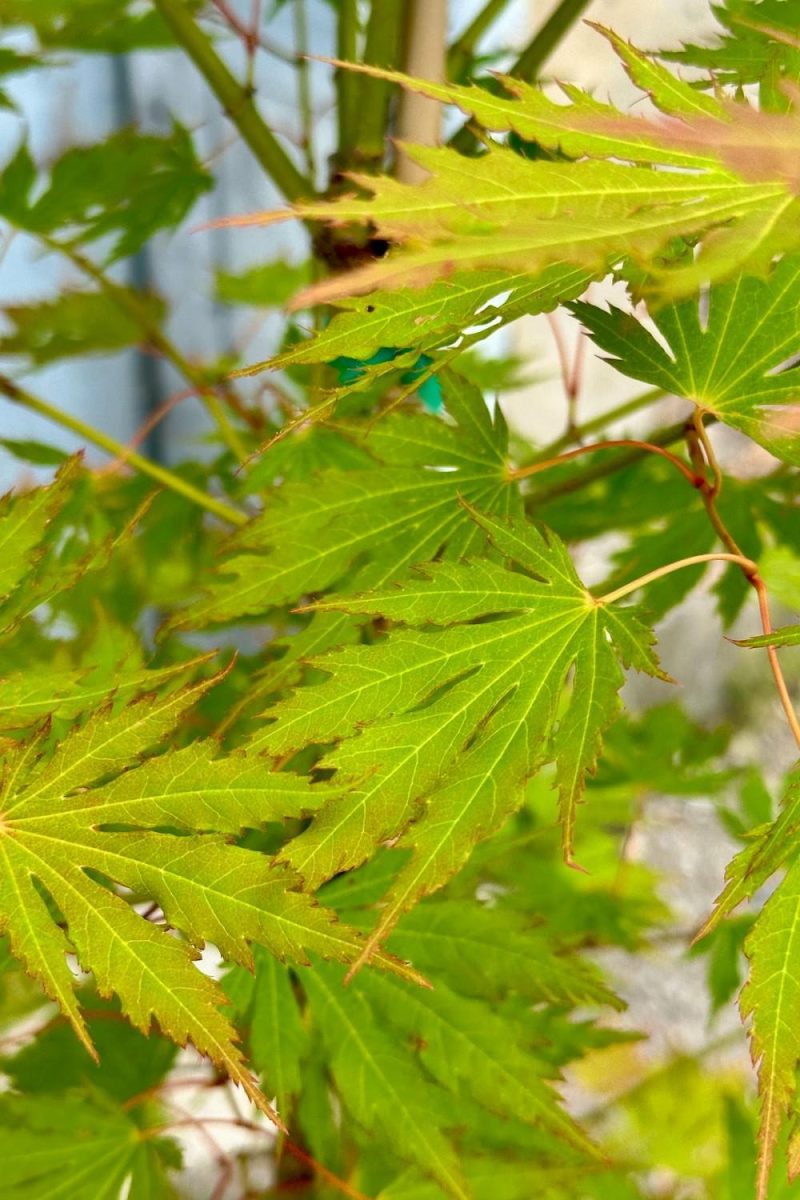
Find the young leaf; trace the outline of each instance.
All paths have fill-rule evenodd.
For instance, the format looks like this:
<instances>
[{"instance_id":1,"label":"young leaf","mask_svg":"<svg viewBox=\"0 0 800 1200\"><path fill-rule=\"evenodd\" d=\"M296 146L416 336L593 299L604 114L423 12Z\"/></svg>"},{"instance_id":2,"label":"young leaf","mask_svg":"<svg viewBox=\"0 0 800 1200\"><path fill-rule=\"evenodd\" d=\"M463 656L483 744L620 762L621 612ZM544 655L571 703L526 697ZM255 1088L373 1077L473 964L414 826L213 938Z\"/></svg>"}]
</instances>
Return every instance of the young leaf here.
<instances>
[{"instance_id":1,"label":"young leaf","mask_svg":"<svg viewBox=\"0 0 800 1200\"><path fill-rule=\"evenodd\" d=\"M400 84L405 89L422 94L443 103L455 105L489 131L500 132L512 131L525 140L572 158L619 158L634 162L699 168L717 165L713 152L697 149L669 154L645 121L629 117L624 132L614 136L604 130L602 124L625 120L619 110L573 85L560 84L571 104L565 105L552 100L543 90L518 78L500 74L496 77L503 90L472 84L468 86L413 78L400 72L388 71L366 64L347 64L347 68ZM612 32L597 24L587 22L610 41L638 87L661 100L659 107L672 114L724 116L721 104L699 93Z\"/></svg>"},{"instance_id":2,"label":"young leaf","mask_svg":"<svg viewBox=\"0 0 800 1200\"><path fill-rule=\"evenodd\" d=\"M497 146L480 158L466 158L447 148L405 147L406 153L432 176L413 189L388 178L355 176L355 184L374 193L372 198L299 205L289 213L273 214L272 221L296 216L311 220L374 222L378 235L398 247L383 259L312 287L298 298L298 304L332 302L370 290L425 285L459 270L501 267L518 272L522 264L532 276L554 263L571 264L600 277L622 258L632 253L645 264L662 254L676 237L697 237L706 230L726 225L718 240L724 251L713 262L715 276L730 274L747 262L767 263L774 252L776 226L789 250L796 244L789 235L797 203L782 178L746 181L721 166L697 172L654 171L651 167L592 161L564 163L524 160L512 151ZM762 236L741 244L742 224L748 216L752 226L763 226ZM682 277L673 271L669 285L678 288Z\"/></svg>"},{"instance_id":3,"label":"young leaf","mask_svg":"<svg viewBox=\"0 0 800 1200\"><path fill-rule=\"evenodd\" d=\"M688 83L683 81L652 57L642 53L613 31L593 22L587 22L608 40L624 64L631 81L642 91L647 93L655 105L665 114L686 118L697 117L725 118L725 108L718 100L702 93Z\"/></svg>"},{"instance_id":4,"label":"young leaf","mask_svg":"<svg viewBox=\"0 0 800 1200\"><path fill-rule=\"evenodd\" d=\"M610 354L613 365L625 374L680 395L748 435L778 457L800 465L800 389L793 360L800 335L800 256L785 256L765 279L746 276L712 288L707 299L707 316L702 319L698 299L660 308L652 317L668 346L668 350L634 317L616 308L605 309L579 302L570 305L599 346Z\"/></svg>"},{"instance_id":5,"label":"young leaf","mask_svg":"<svg viewBox=\"0 0 800 1200\"><path fill-rule=\"evenodd\" d=\"M565 548L557 539L521 522L503 522L470 509L471 516L501 554L523 569L514 572L488 561L430 563L405 582L351 599L334 599L321 607L376 614L420 628L395 632L381 645L343 649L318 660L332 677L320 686L304 688L273 711L274 722L256 741L281 755L309 743L345 739L321 761L353 789L324 806L308 829L288 844L281 855L312 887L371 856L379 842L402 835L399 845L413 847L415 853L392 885L372 946L419 897L441 886L466 860L474 844L499 827L522 801L525 781L547 761L555 761L566 856L571 857L574 820L586 773L594 769L602 731L615 717L623 675L619 660L658 676L651 635L628 609L617 613L597 604L578 579ZM561 709L563 686L572 671L575 678L568 703Z\"/></svg>"}]
</instances>

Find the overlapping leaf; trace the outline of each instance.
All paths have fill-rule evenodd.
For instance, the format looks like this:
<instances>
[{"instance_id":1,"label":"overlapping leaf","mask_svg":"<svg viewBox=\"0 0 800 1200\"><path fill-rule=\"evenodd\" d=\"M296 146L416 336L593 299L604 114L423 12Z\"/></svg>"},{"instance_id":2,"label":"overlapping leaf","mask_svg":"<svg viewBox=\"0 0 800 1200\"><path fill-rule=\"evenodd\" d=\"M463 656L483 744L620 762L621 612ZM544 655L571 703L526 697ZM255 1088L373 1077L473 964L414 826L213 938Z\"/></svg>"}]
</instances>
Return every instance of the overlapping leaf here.
<instances>
[{"instance_id":1,"label":"overlapping leaf","mask_svg":"<svg viewBox=\"0 0 800 1200\"><path fill-rule=\"evenodd\" d=\"M91 1045L73 994L73 978L64 955L73 949L85 969L93 971L101 993L116 993L130 1022L145 1031L154 1016L165 1033L181 1044L189 1040L228 1072L256 1102L267 1108L243 1063L229 1021L217 1009L223 997L216 984L193 967L191 946L212 940L229 960L252 966L250 943L257 942L282 958L306 961L306 950L353 959L360 939L294 889L290 873L268 869L262 856L230 845L224 835L316 807L317 797L304 778L270 773L268 762L240 757L216 760L213 748L198 743L117 774L172 732L178 719L209 686L207 682L158 699L146 698L116 713L101 709L60 744L52 757L45 756L47 732L8 752L4 766L0 844L0 912L14 952L62 1008L89 1049ZM136 914L112 885L121 885L160 906L168 922L187 934L191 945L179 942ZM93 789L89 785L113 773L118 777ZM66 933L54 919L51 903L65 921Z\"/></svg>"},{"instance_id":2,"label":"overlapping leaf","mask_svg":"<svg viewBox=\"0 0 800 1200\"><path fill-rule=\"evenodd\" d=\"M577 1005L620 1004L592 968L572 955L561 957L550 931L542 928L530 939L521 919L512 912L486 908L472 896L459 901L431 899L403 918L391 939L406 953L429 965L433 989L374 987L370 976L342 988L342 972L319 965L290 984L283 968L261 959L253 982L238 971L232 979L236 1004L246 995L250 1047L255 1058L257 1040L272 1044L271 1064L265 1064L266 1079L277 1080L276 1064L286 1063L300 1088L299 1058L308 1059L311 1039L321 1038L332 1058L333 1081L348 1117L347 1136L362 1128L391 1159L416 1164L417 1174L447 1194L484 1196L486 1190L462 1178L461 1163L470 1152L516 1154L521 1170L534 1163L560 1163L565 1182L600 1167L596 1150L562 1109L550 1084L560 1064L581 1051L560 1044L554 1061L540 1053L539 1040L525 1022L532 1002L547 1001L562 1007L557 1021L587 1038L587 1026L572 1026L566 1012ZM385 881L377 862L327 885L323 896L349 920L367 920ZM298 984L308 997L301 1026L298 1008ZM288 1044L276 1033L286 1019ZM398 1120L409 1136L396 1137ZM402 857L386 853L384 862Z\"/></svg>"},{"instance_id":3,"label":"overlapping leaf","mask_svg":"<svg viewBox=\"0 0 800 1200\"><path fill-rule=\"evenodd\" d=\"M431 285L454 274L496 268L536 275L552 264L570 264L598 276L625 258L660 272L651 285L677 296L693 291L702 278L722 279L737 271L764 271L776 253L797 248L795 160L799 125L791 114L760 114L743 104L737 106L703 95L615 35L607 33L632 78L667 115L658 121L624 115L574 88L566 88L569 104L560 106L530 86L513 79L502 80L506 92L496 96L480 88L410 80L396 74L364 69L461 108L492 130L510 130L578 161L527 161L497 144L479 158L464 158L451 149L405 148L431 176L420 186L406 187L391 179L354 176L355 184L373 197L299 204L292 212L257 215L239 223L281 221L292 215L335 223L366 222L393 247L385 258L310 288L298 302L340 301L367 291ZM663 272L661 260L675 238L696 238L711 234L697 261Z\"/></svg>"},{"instance_id":4,"label":"overlapping leaf","mask_svg":"<svg viewBox=\"0 0 800 1200\"><path fill-rule=\"evenodd\" d=\"M268 613L270 609L347 582L348 587L374 588L400 575L412 565L442 553L452 558L469 552L481 543L481 535L458 502L461 496L488 512L518 513L520 504L516 487L506 479L507 431L499 408L492 419L478 390L453 376L445 376L445 402L458 423L457 428L433 416L398 412L375 424L362 443L374 457L369 468L322 472L308 482L286 485L274 493L266 511L232 539L233 555L222 562L218 578L213 581L207 595L177 616L174 627L194 627ZM290 644L288 662L346 640L352 620L339 614L319 614ZM352 425L349 434L360 442L364 431Z\"/></svg>"},{"instance_id":5,"label":"overlapping leaf","mask_svg":"<svg viewBox=\"0 0 800 1200\"><path fill-rule=\"evenodd\" d=\"M614 718L623 677L620 661L658 675L649 633L629 611L613 612L596 603L579 581L563 544L528 525L499 521L471 510L472 517L502 555L523 568L514 572L488 561L431 563L406 582L350 599L335 599L324 606L378 615L416 627L393 633L383 645L343 649L317 661L332 677L317 688L304 688L273 711L274 723L254 740L279 755L313 742L346 739L323 759L352 790L323 807L308 829L288 844L281 855L312 887L371 856L379 843L391 838L415 850L389 892L374 942L421 896L437 888L464 863L475 843L494 831L522 801L524 783L543 763L554 760L567 856L571 855L574 820L586 773L594 768L602 731ZM565 681L575 671L569 702L561 709Z\"/></svg>"},{"instance_id":6,"label":"overlapping leaf","mask_svg":"<svg viewBox=\"0 0 800 1200\"><path fill-rule=\"evenodd\" d=\"M287 215L339 222L374 220L380 235L397 246L386 258L308 290L301 302L331 302L370 290L425 285L456 270L502 268L517 272L523 267L533 275L554 263L569 263L601 277L617 261L630 255L643 264L651 263L676 237L693 237L724 224L726 258L716 263L715 272L723 275L754 261L763 266L775 251L762 252L763 235L744 244L731 235L747 220L747 229L780 227L785 245L798 203L782 179L757 182L741 179L723 166L699 172L654 171L651 167L590 160L566 163L529 161L498 145L479 159L466 158L451 149L407 148L408 152L432 177L413 189L388 178L356 177L357 184L374 192L373 199L302 205Z\"/></svg>"},{"instance_id":7,"label":"overlapping leaf","mask_svg":"<svg viewBox=\"0 0 800 1200\"><path fill-rule=\"evenodd\" d=\"M0 502L0 604L7 604L15 589L42 558L45 548L45 534L67 499L71 482L80 466L79 459L72 459L61 468L55 481L47 487L34 489L22 495L7 494Z\"/></svg>"},{"instance_id":8,"label":"overlapping leaf","mask_svg":"<svg viewBox=\"0 0 800 1200\"><path fill-rule=\"evenodd\" d=\"M607 310L580 302L571 306L599 346L610 354L616 369L681 396L743 432L776 455L793 464L800 464L800 383L795 360L800 348L800 256L786 256L765 279L745 276L710 289L705 315L696 299L665 307L653 315L668 350L634 317L614 307Z\"/></svg>"},{"instance_id":9,"label":"overlapping leaf","mask_svg":"<svg viewBox=\"0 0 800 1200\"><path fill-rule=\"evenodd\" d=\"M797 6L785 0L724 0L711 6L721 30L708 45L686 44L679 50L664 52L663 58L709 72L708 78L701 76L697 83L710 87L729 82L737 86L768 82L779 86L781 81L800 77L800 50L795 43L800 35Z\"/></svg>"},{"instance_id":10,"label":"overlapping leaf","mask_svg":"<svg viewBox=\"0 0 800 1200\"><path fill-rule=\"evenodd\" d=\"M267 367L281 369L302 363L329 362L341 354L363 361L356 384L359 389L397 368L397 360L374 364L368 360L384 347L411 347L408 366L413 366L421 354L434 355L440 351L442 363L520 316L553 310L560 303L581 294L592 276L580 267L555 265L534 276L527 272L492 271L456 272L421 291L411 288L341 300L342 310L320 334L292 346L269 361L248 366L241 374L253 374Z\"/></svg>"},{"instance_id":11,"label":"overlapping leaf","mask_svg":"<svg viewBox=\"0 0 800 1200\"><path fill-rule=\"evenodd\" d=\"M106 533L107 526L102 526L100 537L93 528L64 551L64 534L70 527L71 508L83 480L80 456L75 456L63 462L52 484L19 494L10 493L0 499L0 635L6 638L24 619L59 593L68 593L85 574L106 567L114 553L130 539L150 501L147 497L119 532Z\"/></svg>"}]
</instances>

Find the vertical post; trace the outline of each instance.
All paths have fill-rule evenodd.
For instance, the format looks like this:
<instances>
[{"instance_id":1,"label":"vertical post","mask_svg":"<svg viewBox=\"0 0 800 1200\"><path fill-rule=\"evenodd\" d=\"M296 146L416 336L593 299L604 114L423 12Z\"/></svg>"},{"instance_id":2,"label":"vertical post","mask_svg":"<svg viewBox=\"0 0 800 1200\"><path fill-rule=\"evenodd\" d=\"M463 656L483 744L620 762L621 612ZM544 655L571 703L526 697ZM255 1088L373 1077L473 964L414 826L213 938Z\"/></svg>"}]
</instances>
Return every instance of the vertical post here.
<instances>
[{"instance_id":1,"label":"vertical post","mask_svg":"<svg viewBox=\"0 0 800 1200\"><path fill-rule=\"evenodd\" d=\"M406 31L405 70L408 75L441 82L445 77L447 42L447 0L409 0ZM433 146L439 143L441 135L441 106L439 102L403 89L398 109L397 136L399 140ZM400 150L395 174L402 183L418 184L428 174Z\"/></svg>"}]
</instances>

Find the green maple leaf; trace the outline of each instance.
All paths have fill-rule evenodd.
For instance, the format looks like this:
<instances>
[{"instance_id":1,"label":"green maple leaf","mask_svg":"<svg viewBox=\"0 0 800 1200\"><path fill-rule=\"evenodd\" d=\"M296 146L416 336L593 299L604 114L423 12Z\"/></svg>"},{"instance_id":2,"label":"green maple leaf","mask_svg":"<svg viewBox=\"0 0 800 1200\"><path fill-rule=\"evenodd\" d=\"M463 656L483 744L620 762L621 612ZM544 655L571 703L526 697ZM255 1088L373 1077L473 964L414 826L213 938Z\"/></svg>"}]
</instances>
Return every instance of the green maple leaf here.
<instances>
[{"instance_id":1,"label":"green maple leaf","mask_svg":"<svg viewBox=\"0 0 800 1200\"><path fill-rule=\"evenodd\" d=\"M709 45L684 44L680 50L666 52L662 55L665 59L698 68L708 73L707 77L700 75L699 86L713 87L728 83L739 86L761 82L770 77L779 80L797 78L800 73L800 56L796 42L800 27L796 6L783 0L724 0L711 6L715 18L724 31ZM775 31L788 35L785 39L775 35Z\"/></svg>"},{"instance_id":2,"label":"green maple leaf","mask_svg":"<svg viewBox=\"0 0 800 1200\"><path fill-rule=\"evenodd\" d=\"M524 1159L516 1160L509 1155L494 1157L476 1155L462 1159L464 1176L474 1196L494 1200L528 1200L532 1197L544 1197L548 1200L573 1200L578 1195L585 1200L641 1200L641 1193L630 1179L592 1164L580 1167L573 1164L540 1165ZM378 1200L440 1200L440 1193L435 1183L421 1178L418 1172L410 1170L380 1192Z\"/></svg>"},{"instance_id":3,"label":"green maple leaf","mask_svg":"<svg viewBox=\"0 0 800 1200\"><path fill-rule=\"evenodd\" d=\"M307 962L307 951L353 960L362 942L296 889L291 874L270 870L262 856L228 843L243 828L311 810L318 801L306 778L271 773L268 762L243 756L216 759L214 747L198 743L123 770L172 732L178 719L211 684L206 681L173 694L140 700L116 713L109 706L96 712L47 757L47 730L6 753L0 806L0 929L9 934L12 952L60 1006L91 1053L93 1047L73 992L74 980L64 955L74 951L83 967L93 972L100 994L116 993L131 1023L146 1032L155 1017L164 1033L182 1045L188 1040L224 1069L266 1112L271 1112L243 1063L231 1024L218 1008L224 998L217 984L192 965L197 946L212 940L227 959L252 968L251 942L260 944L280 957ZM187 935L182 943L138 915L114 888L116 883L159 905L168 923ZM55 920L48 899L63 919L65 929Z\"/></svg>"},{"instance_id":4,"label":"green maple leaf","mask_svg":"<svg viewBox=\"0 0 800 1200\"><path fill-rule=\"evenodd\" d=\"M142 329L123 308L110 305L107 294L99 292L69 291L53 299L33 304L5 305L3 311L12 329L0 338L0 354L29 357L33 366L43 366L55 360L81 355L109 353L138 343L142 337ZM156 296L120 288L121 303L134 303L140 306L154 325L165 317L165 304Z\"/></svg>"},{"instance_id":5,"label":"green maple leaf","mask_svg":"<svg viewBox=\"0 0 800 1200\"><path fill-rule=\"evenodd\" d=\"M607 310L580 302L570 306L618 371L683 397L748 435L778 457L800 465L800 386L794 361L800 341L800 256L788 256L781 260L766 279L744 276L710 289L705 319L696 298L661 308L652 315L668 350L634 317L614 307Z\"/></svg>"},{"instance_id":6,"label":"green maple leaf","mask_svg":"<svg viewBox=\"0 0 800 1200\"><path fill-rule=\"evenodd\" d=\"M288 1117L292 1098L300 1092L303 1081L302 1069L308 1053L309 1039L289 969L271 955L255 947L255 974L235 968L226 979L225 988L247 1033L247 1042L252 1063L260 1075L264 1092L275 1097L277 1110Z\"/></svg>"},{"instance_id":7,"label":"green maple leaf","mask_svg":"<svg viewBox=\"0 0 800 1200\"><path fill-rule=\"evenodd\" d=\"M591 964L571 955L556 953L551 933L536 929L514 912L487 909L476 903L441 900L435 903L426 902L405 915L393 931L390 940L392 952L413 962L417 968L432 976L439 974L462 993L497 1001L507 991L524 996L534 1003L571 1006L609 1004L619 1009L623 1005L604 983Z\"/></svg>"},{"instance_id":8,"label":"green maple leaf","mask_svg":"<svg viewBox=\"0 0 800 1200\"><path fill-rule=\"evenodd\" d=\"M745 639L737 639L735 644L751 648L761 648L769 646L793 646L800 645L800 625L792 625L774 629L770 634L764 634Z\"/></svg>"},{"instance_id":9,"label":"green maple leaf","mask_svg":"<svg viewBox=\"0 0 800 1200\"><path fill-rule=\"evenodd\" d=\"M800 979L797 972L797 963L800 952L800 862L795 862L774 894L768 900L745 942L745 952L750 962L749 978L741 994L740 1007L743 1019L752 1018L750 1032L752 1057L758 1068L761 1105L757 1178L757 1200L765 1200L768 1193L769 1177L776 1143L784 1120L797 1093L796 1073L800 1055Z\"/></svg>"},{"instance_id":10,"label":"green maple leaf","mask_svg":"<svg viewBox=\"0 0 800 1200\"><path fill-rule=\"evenodd\" d=\"M715 929L723 918L745 900L751 898L786 862L795 851L800 830L800 768L795 768L787 778L780 811L774 822L756 829L751 842L730 861L725 873L725 887L716 901L714 910L696 937L700 938Z\"/></svg>"},{"instance_id":11,"label":"green maple leaf","mask_svg":"<svg viewBox=\"0 0 800 1200\"><path fill-rule=\"evenodd\" d=\"M120 1007L113 1001L103 1000L93 988L82 988L80 995L81 1005L94 1013L87 1018L87 1026L93 1043L98 1052L99 1063L91 1059L69 1025L61 1021L52 1022L11 1056L2 1056L0 1062L15 1091L33 1096L70 1093L80 1090L87 1095L104 1095L121 1104L143 1092L158 1089L174 1065L177 1053L175 1044L152 1032L146 1036L129 1024L117 1019Z\"/></svg>"},{"instance_id":12,"label":"green maple leaf","mask_svg":"<svg viewBox=\"0 0 800 1200\"><path fill-rule=\"evenodd\" d=\"M113 689L115 705L129 700L134 696L168 687L212 656L205 657L156 669L126 670L120 677L120 663L96 664L81 669L61 670L34 667L11 674L0 680L0 731L23 729L46 717L74 719L102 702Z\"/></svg>"},{"instance_id":13,"label":"green maple leaf","mask_svg":"<svg viewBox=\"0 0 800 1200\"><path fill-rule=\"evenodd\" d=\"M554 263L569 264L600 276L626 258L657 272L652 289L673 297L693 292L703 282L723 279L738 271L766 271L775 255L798 247L795 167L800 126L793 114L759 113L745 103L734 104L702 94L609 31L604 30L633 80L667 115L681 119L667 124L627 115L570 86L564 89L570 103L561 106L521 81L500 77L504 92L498 95L479 88L417 80L371 67L358 68L460 108L491 130L508 131L578 161L528 161L493 142L480 158L465 158L451 149L403 148L431 176L413 189L388 178L353 175L357 188L373 193L370 200L349 197L299 204L289 212L265 214L247 221L268 223L293 217L338 223L365 222L393 248L384 259L308 288L297 303L337 302L371 290L436 284L456 273L497 268L535 275ZM697 261L664 272L660 260L680 238L706 238Z\"/></svg>"},{"instance_id":14,"label":"green maple leaf","mask_svg":"<svg viewBox=\"0 0 800 1200\"><path fill-rule=\"evenodd\" d=\"M525 270L512 274L505 270L457 272L423 290L407 288L394 292L378 292L367 297L344 298L329 325L315 336L290 347L268 361L250 365L238 374L250 375L267 368L282 369L305 363L328 362L341 355L367 361L384 347L414 346L408 366L413 366L421 353L441 354L436 369L498 329L522 315L550 311L560 303L582 293L591 277L583 268L554 265L536 276ZM397 371L398 359L375 363L365 362L348 391L364 389L391 371ZM448 350L468 326L470 331Z\"/></svg>"},{"instance_id":15,"label":"green maple leaf","mask_svg":"<svg viewBox=\"0 0 800 1200\"><path fill-rule=\"evenodd\" d=\"M342 68L400 84L403 88L457 107L493 133L513 131L525 140L572 158L618 158L640 163L656 163L698 168L718 165L712 151L674 149L669 153L644 121L630 117L622 128L620 111L573 85L559 84L570 104L566 105L553 100L542 89L516 77L500 74L495 77L503 90L491 90L476 84L464 86L449 82L420 79L367 64L346 63ZM701 115L724 118L724 106L676 77L653 58L637 50L611 30L592 22L586 22L610 42L636 86L648 95L663 113L692 117ZM616 134L601 126L612 122L621 129Z\"/></svg>"},{"instance_id":16,"label":"green maple leaf","mask_svg":"<svg viewBox=\"0 0 800 1200\"><path fill-rule=\"evenodd\" d=\"M389 946L400 958L411 961L429 977L439 975L460 992L498 1002L508 992L525 997L533 1003L574 1006L600 1004L620 1007L621 1002L607 987L593 965L570 954L562 954L549 929L538 928L524 915L496 907L488 908L475 901L437 897L425 901L404 916L391 935ZM338 877L322 887L318 899L344 916L349 924L361 925L372 920L373 913L393 881L400 865L408 860L409 851L383 851L364 867Z\"/></svg>"},{"instance_id":17,"label":"green maple leaf","mask_svg":"<svg viewBox=\"0 0 800 1200\"><path fill-rule=\"evenodd\" d=\"M37 172L26 145L22 145L0 175L0 214L16 227L45 239L79 232L84 242L110 237L115 240L108 257L114 259L134 254L156 231L179 224L197 199L213 185L211 177L198 162L190 134L177 123L168 136L141 134L131 129L121 130L99 144L70 147L51 167L47 187L36 192Z\"/></svg>"},{"instance_id":18,"label":"green maple leaf","mask_svg":"<svg viewBox=\"0 0 800 1200\"><path fill-rule=\"evenodd\" d=\"M311 1019L330 1055L333 1079L344 1105L356 1121L392 1149L392 1155L413 1163L447 1193L462 1197L473 1194L464 1181L460 1165L468 1130L477 1128L482 1151L495 1140L507 1147L516 1144L535 1156L571 1158L574 1177L598 1159L597 1149L563 1109L548 1079L554 1073L532 1051L527 1030L513 1010L453 990L446 970L437 974L432 990L374 986L371 974L343 989L341 968L320 965L302 980ZM461 906L465 921L477 905L470 901ZM397 1124L405 1130L405 1136L397 1138ZM493 1134L483 1136L488 1121Z\"/></svg>"},{"instance_id":19,"label":"green maple leaf","mask_svg":"<svg viewBox=\"0 0 800 1200\"><path fill-rule=\"evenodd\" d=\"M232 554L222 562L206 596L178 614L171 627L191 627L267 614L270 609L334 587L375 587L400 575L412 565L440 554L454 558L478 548L483 536L458 502L461 496L488 512L515 513L522 509L516 485L509 482L506 469L507 430L499 407L493 420L478 390L450 373L444 375L445 400L456 426L433 416L401 412L383 418L364 436L363 427L342 425L341 429L372 455L371 466L347 471L326 470L308 481L276 489L266 510L231 540ZM288 654L279 669L350 638L353 620L339 613L319 613L305 630L290 640ZM275 687L275 671L268 675L270 689Z\"/></svg>"},{"instance_id":20,"label":"green maple leaf","mask_svg":"<svg viewBox=\"0 0 800 1200\"><path fill-rule=\"evenodd\" d=\"M0 638L4 639L16 629L25 617L60 593L67 593L86 573L106 567L115 551L129 539L149 506L150 498L146 499L119 533L112 533L98 539L90 524L87 538L76 537L76 552L65 555L62 546L64 532L70 529L70 509L83 480L80 455L63 461L52 484L19 495L10 493L0 499Z\"/></svg>"},{"instance_id":21,"label":"green maple leaf","mask_svg":"<svg viewBox=\"0 0 800 1200\"><path fill-rule=\"evenodd\" d=\"M431 177L413 188L391 179L355 175L357 185L372 192L374 198L302 204L271 219L292 217L340 222L373 222L378 234L397 247L386 258L307 289L297 303L333 302L371 290L426 285L457 271L502 267L516 273L525 268L532 276L555 263L567 263L600 277L624 256L649 265L677 238L699 236L712 228L718 231L718 249L706 267L716 278L752 263L764 268L778 248L775 228L780 228L783 248L796 246L793 233L798 202L782 179L744 180L722 165L692 172L654 171L650 166L586 160L566 163L526 160L498 145L480 158L466 158L451 149L406 147L406 151ZM687 273L670 272L670 287L694 290L695 278ZM673 152L666 146L662 158L670 164Z\"/></svg>"},{"instance_id":22,"label":"green maple leaf","mask_svg":"<svg viewBox=\"0 0 800 1200\"><path fill-rule=\"evenodd\" d=\"M592 1155L593 1150L588 1139L559 1105L552 1087L542 1078L542 1068L524 1047L507 1013L495 1013L483 1002L453 991L441 977L432 990L387 986L366 975L359 982L358 992L367 999L378 1021L401 1036L406 1044L417 1045L420 1062L440 1086L506 1119L544 1127L557 1136Z\"/></svg>"},{"instance_id":23,"label":"green maple leaf","mask_svg":"<svg viewBox=\"0 0 800 1200\"><path fill-rule=\"evenodd\" d=\"M341 974L319 963L303 982L312 1015L319 1028L327 1052L330 1071L350 1115L366 1129L378 1133L401 1156L418 1164L425 1174L433 1178L445 1192L462 1200L470 1200L454 1147L443 1131L452 1119L449 1094L421 1072L401 1043L381 1029L360 992L343 990Z\"/></svg>"},{"instance_id":24,"label":"green maple leaf","mask_svg":"<svg viewBox=\"0 0 800 1200\"><path fill-rule=\"evenodd\" d=\"M5 609L11 606L14 591L40 561L45 553L45 535L67 500L76 474L80 469L80 460L72 457L61 467L53 483L46 487L34 489L22 495L9 493L0 500L0 623Z\"/></svg>"},{"instance_id":25,"label":"green maple leaf","mask_svg":"<svg viewBox=\"0 0 800 1200\"><path fill-rule=\"evenodd\" d=\"M127 1183L130 1197L170 1199L176 1195L168 1180L167 1169L181 1166L180 1148L171 1140L156 1137L132 1121L121 1109L94 1103L75 1094L53 1098L44 1096L4 1098L0 1110L0 1152L3 1158L3 1195L10 1200L40 1200L44 1197L69 1196L70 1200L116 1200Z\"/></svg>"},{"instance_id":26,"label":"green maple leaf","mask_svg":"<svg viewBox=\"0 0 800 1200\"><path fill-rule=\"evenodd\" d=\"M555 761L566 856L571 859L575 811L588 772L594 769L602 733L617 712L623 662L657 675L650 634L630 610L614 611L595 601L578 579L566 549L555 537L519 522L508 523L469 510L498 552L523 569L515 572L490 561L430 563L410 579L351 599L337 598L322 606L378 615L410 625L376 646L344 648L319 659L317 664L332 677L318 687L306 687L273 710L274 722L255 742L280 755L312 742L343 741L321 761L351 788L322 808L308 829L286 845L280 856L312 887L371 856L382 841L398 838L415 852L390 889L372 947L408 906L440 885L464 864L474 844L495 831L523 800L525 781L546 762ZM566 702L563 688L571 672L575 680Z\"/></svg>"},{"instance_id":27,"label":"green maple leaf","mask_svg":"<svg viewBox=\"0 0 800 1200\"><path fill-rule=\"evenodd\" d=\"M168 47L174 45L172 35L158 12L142 8L135 0L0 0L0 20L4 26L23 25L32 26L42 47L48 49L76 49L86 53L118 53L144 48ZM197 7L196 0L190 0L190 7Z\"/></svg>"}]
</instances>

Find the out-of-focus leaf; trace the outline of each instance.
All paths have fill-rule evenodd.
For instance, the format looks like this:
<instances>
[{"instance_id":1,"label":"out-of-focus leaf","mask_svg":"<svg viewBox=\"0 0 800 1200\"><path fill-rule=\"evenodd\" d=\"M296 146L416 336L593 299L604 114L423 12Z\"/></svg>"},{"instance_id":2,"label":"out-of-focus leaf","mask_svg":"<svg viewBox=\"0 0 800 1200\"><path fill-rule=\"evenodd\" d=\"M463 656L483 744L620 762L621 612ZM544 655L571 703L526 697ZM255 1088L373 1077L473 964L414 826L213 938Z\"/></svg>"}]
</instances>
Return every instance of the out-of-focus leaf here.
<instances>
[{"instance_id":1,"label":"out-of-focus leaf","mask_svg":"<svg viewBox=\"0 0 800 1200\"><path fill-rule=\"evenodd\" d=\"M33 304L3 306L3 316L14 326L13 331L0 337L0 354L26 357L37 367L59 359L76 356L112 352L137 343L143 338L141 326L121 308L110 303L107 294L96 292L66 292L55 299ZM119 289L135 300L155 323L164 318L165 305L158 297L140 295L124 289Z\"/></svg>"},{"instance_id":2,"label":"out-of-focus leaf","mask_svg":"<svg viewBox=\"0 0 800 1200\"><path fill-rule=\"evenodd\" d=\"M7 26L21 25L32 26L42 47L49 50L68 49L99 53L122 53L135 50L174 45L174 41L160 15L149 6L145 7L135 0L0 0L0 24ZM186 0L187 6L194 10L200 7L200 0Z\"/></svg>"},{"instance_id":3,"label":"out-of-focus leaf","mask_svg":"<svg viewBox=\"0 0 800 1200\"><path fill-rule=\"evenodd\" d=\"M180 1164L180 1152L175 1144L167 1139L142 1136L143 1132L120 1108L107 1107L75 1095L57 1097L3 1097L0 1106L0 1152L3 1164L3 1195L10 1200L36 1200L61 1193L73 1200L115 1200L129 1181L132 1195L148 1196L142 1186L142 1174L149 1185L157 1179L160 1199L171 1200L176 1196L165 1171Z\"/></svg>"},{"instance_id":4,"label":"out-of-focus leaf","mask_svg":"<svg viewBox=\"0 0 800 1200\"><path fill-rule=\"evenodd\" d=\"M169 135L142 134L130 129L119 131L100 144L68 148L50 168L46 188L34 198L30 195L37 173L23 145L0 176L0 214L20 229L46 236L78 236L83 243L107 237L112 239L111 259L133 255L155 232L178 225L198 198L212 186L212 178L197 160L190 134L176 123Z\"/></svg>"},{"instance_id":5,"label":"out-of-focus leaf","mask_svg":"<svg viewBox=\"0 0 800 1200\"><path fill-rule=\"evenodd\" d=\"M310 263L293 265L283 262L273 262L252 267L238 274L218 270L216 277L216 298L223 303L234 305L248 305L257 307L276 308L283 306L292 296L311 280Z\"/></svg>"}]
</instances>

